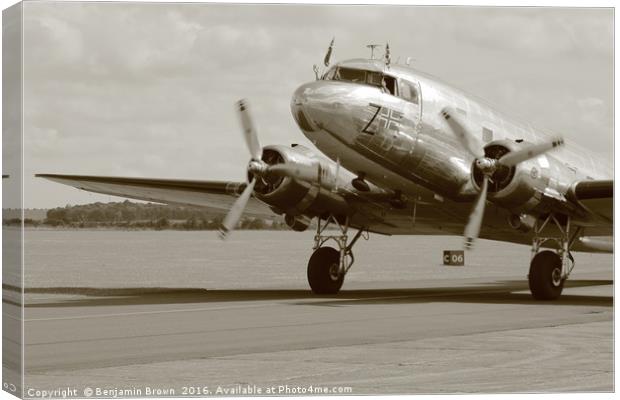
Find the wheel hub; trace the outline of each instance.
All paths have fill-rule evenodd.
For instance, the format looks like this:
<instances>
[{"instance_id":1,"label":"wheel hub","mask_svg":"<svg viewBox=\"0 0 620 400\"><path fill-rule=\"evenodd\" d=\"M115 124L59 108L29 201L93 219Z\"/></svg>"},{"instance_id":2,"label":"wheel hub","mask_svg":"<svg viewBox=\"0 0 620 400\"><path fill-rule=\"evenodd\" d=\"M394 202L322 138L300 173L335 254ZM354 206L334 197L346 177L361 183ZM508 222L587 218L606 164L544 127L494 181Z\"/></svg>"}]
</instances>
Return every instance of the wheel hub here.
<instances>
[{"instance_id":1,"label":"wheel hub","mask_svg":"<svg viewBox=\"0 0 620 400\"><path fill-rule=\"evenodd\" d=\"M339 265L336 263L334 263L330 266L329 271L330 280L331 278L333 281L337 281L340 277Z\"/></svg>"}]
</instances>

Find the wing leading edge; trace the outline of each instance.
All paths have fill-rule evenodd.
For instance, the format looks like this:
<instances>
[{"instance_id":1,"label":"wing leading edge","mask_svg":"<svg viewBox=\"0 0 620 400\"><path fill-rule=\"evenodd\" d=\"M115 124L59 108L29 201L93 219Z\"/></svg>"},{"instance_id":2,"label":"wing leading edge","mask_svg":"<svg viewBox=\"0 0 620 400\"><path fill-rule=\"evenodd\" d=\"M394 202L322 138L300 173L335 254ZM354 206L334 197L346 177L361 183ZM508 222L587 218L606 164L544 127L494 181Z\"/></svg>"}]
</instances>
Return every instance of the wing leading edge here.
<instances>
[{"instance_id":1,"label":"wing leading edge","mask_svg":"<svg viewBox=\"0 0 620 400\"><path fill-rule=\"evenodd\" d=\"M569 193L569 198L593 214L598 216L611 223L613 222L613 195L614 187L613 180L586 180L575 183L572 187Z\"/></svg>"},{"instance_id":2,"label":"wing leading edge","mask_svg":"<svg viewBox=\"0 0 620 400\"><path fill-rule=\"evenodd\" d=\"M244 189L247 184L236 182L165 179L72 175L46 174L36 174L35 176L91 192L165 204L174 204L204 207L216 211L227 212L235 200ZM275 215L270 208L255 198L250 198L245 214L256 217L270 217Z\"/></svg>"}]
</instances>

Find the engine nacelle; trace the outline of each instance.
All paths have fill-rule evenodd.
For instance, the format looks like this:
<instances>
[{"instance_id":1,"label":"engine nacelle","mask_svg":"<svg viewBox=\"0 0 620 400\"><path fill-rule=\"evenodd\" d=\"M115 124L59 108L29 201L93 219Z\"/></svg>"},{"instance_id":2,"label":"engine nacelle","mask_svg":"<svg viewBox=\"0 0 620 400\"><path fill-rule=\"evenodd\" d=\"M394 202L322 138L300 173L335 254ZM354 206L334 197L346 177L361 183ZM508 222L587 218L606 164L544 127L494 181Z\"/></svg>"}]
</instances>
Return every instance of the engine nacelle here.
<instances>
[{"instance_id":1,"label":"engine nacelle","mask_svg":"<svg viewBox=\"0 0 620 400\"><path fill-rule=\"evenodd\" d=\"M550 163L555 162L544 155L540 156L523 162L513 167L500 166L492 175L488 188L488 199L504 207L517 211L526 211L535 209L540 203L542 195L549 186L550 180ZM502 140L489 143L485 148L486 157L497 159L510 152L515 151L528 144L524 142L519 143L507 140ZM479 189L483 178L482 172L473 167L473 182Z\"/></svg>"},{"instance_id":2,"label":"engine nacelle","mask_svg":"<svg viewBox=\"0 0 620 400\"><path fill-rule=\"evenodd\" d=\"M353 179L354 175L345 170L337 171L337 167L318 157L308 149L302 146L289 147L278 145L266 146L263 150L263 161L270 165L285 163L309 167L317 167L318 175L315 180L309 181L293 178L289 176L260 177L255 186L254 195L272 207L286 213L288 225L294 229L289 220L294 226L302 228L299 223L290 218L300 216L306 216L310 217L330 213L336 215L345 215L349 213L348 204L342 196L331 189L339 185L345 185L347 181Z\"/></svg>"}]
</instances>

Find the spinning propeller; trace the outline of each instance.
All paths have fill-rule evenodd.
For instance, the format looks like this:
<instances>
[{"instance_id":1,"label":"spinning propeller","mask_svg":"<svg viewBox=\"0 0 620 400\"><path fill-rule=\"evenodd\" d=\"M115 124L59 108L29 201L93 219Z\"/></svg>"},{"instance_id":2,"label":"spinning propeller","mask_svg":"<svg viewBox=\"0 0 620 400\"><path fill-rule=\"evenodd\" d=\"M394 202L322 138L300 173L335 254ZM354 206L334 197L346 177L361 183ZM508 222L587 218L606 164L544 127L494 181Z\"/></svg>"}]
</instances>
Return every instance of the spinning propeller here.
<instances>
[{"instance_id":1,"label":"spinning propeller","mask_svg":"<svg viewBox=\"0 0 620 400\"><path fill-rule=\"evenodd\" d=\"M221 239L225 239L238 223L257 182L257 177L265 171L267 166L262 159L262 149L258 141L257 133L249 112L247 104L244 100L240 100L237 104L244 137L246 144L251 156L247 169L253 177L242 193L233 204L229 212L224 219L219 229Z\"/></svg>"},{"instance_id":2,"label":"spinning propeller","mask_svg":"<svg viewBox=\"0 0 620 400\"><path fill-rule=\"evenodd\" d=\"M564 144L563 138L556 138L551 141L538 144L530 145L518 150L509 152L498 158L487 157L485 153L484 148L471 132L467 131L457 115L451 108L447 107L441 111L441 114L449 126L452 131L459 140L464 148L475 157L474 168L482 173L482 183L480 186L480 191L474 205L464 232L465 239L464 244L465 249L471 249L475 240L478 238L484 213L488 190L489 181L493 182L494 174L502 167L513 167L520 163L538 156L545 153L554 148Z\"/></svg>"},{"instance_id":3,"label":"spinning propeller","mask_svg":"<svg viewBox=\"0 0 620 400\"><path fill-rule=\"evenodd\" d=\"M221 239L226 239L230 233L237 225L242 215L253 192L256 184L259 178L267 180L272 177L289 177L304 180L320 180L321 166L317 166L280 162L282 160L272 160L272 165L263 159L263 149L260 145L258 139L257 131L250 114L247 100L240 100L237 104L237 108L242 128L245 141L251 157L247 167L248 174L250 181L241 194L235 201L219 228L220 236Z\"/></svg>"}]
</instances>

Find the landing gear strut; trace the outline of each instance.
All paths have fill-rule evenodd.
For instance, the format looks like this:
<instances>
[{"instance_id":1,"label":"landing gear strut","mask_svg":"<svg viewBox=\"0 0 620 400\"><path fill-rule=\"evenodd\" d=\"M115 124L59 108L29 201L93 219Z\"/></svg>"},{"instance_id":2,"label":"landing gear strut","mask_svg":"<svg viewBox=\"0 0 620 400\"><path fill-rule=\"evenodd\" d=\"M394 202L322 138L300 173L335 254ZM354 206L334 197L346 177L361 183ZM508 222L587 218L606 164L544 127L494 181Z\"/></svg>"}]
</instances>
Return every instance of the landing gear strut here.
<instances>
[{"instance_id":1,"label":"landing gear strut","mask_svg":"<svg viewBox=\"0 0 620 400\"><path fill-rule=\"evenodd\" d=\"M328 218L323 221L319 217L317 228L317 232L314 238L314 251L308 263L308 267L307 271L308 281L314 294L337 294L342 285L346 274L354 263L354 257L352 251L353 246L359 238L363 236L365 240L368 240L368 232L360 228L348 244L349 217L348 216L342 225L332 214ZM324 247L324 244L331 239L336 242L338 249L330 247ZM327 228L332 223L339 231L326 233Z\"/></svg>"},{"instance_id":2,"label":"landing gear strut","mask_svg":"<svg viewBox=\"0 0 620 400\"><path fill-rule=\"evenodd\" d=\"M565 280L568 278L574 267L574 259L570 251L571 247L582 232L582 228L578 227L571 235L570 216L563 217L559 218L550 213L541 224L537 222L534 228L534 235L532 247L532 258L528 278L529 287L533 297L538 300L553 300L558 298L562 292ZM549 222L553 222L557 228L559 232L556 236L541 236L541 234ZM557 252L549 250L540 251L541 246L550 241L556 243L558 248ZM565 219L564 224L560 221Z\"/></svg>"}]
</instances>

